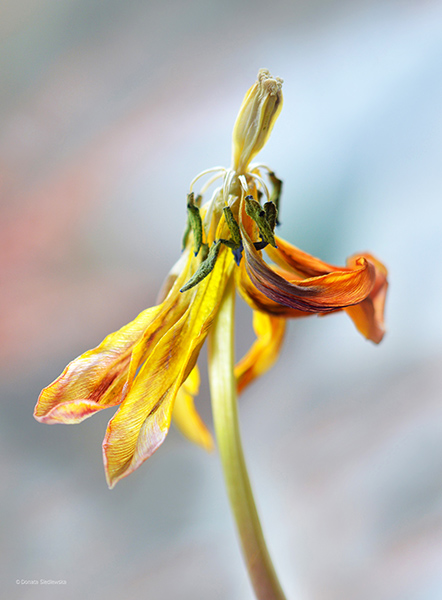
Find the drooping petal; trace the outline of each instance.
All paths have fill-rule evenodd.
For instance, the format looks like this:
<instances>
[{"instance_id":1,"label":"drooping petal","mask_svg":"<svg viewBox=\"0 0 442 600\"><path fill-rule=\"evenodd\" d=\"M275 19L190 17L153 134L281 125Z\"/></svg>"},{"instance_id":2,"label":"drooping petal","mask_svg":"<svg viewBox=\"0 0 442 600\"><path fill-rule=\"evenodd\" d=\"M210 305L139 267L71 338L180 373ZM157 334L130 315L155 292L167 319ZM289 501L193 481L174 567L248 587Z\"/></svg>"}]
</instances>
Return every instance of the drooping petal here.
<instances>
[{"instance_id":1,"label":"drooping petal","mask_svg":"<svg viewBox=\"0 0 442 600\"><path fill-rule=\"evenodd\" d=\"M283 269L288 269L301 276L312 277L340 270L347 271L355 268L358 256L367 259L375 268L375 282L373 288L367 298L360 303L343 309L352 319L360 333L375 343L379 343L385 334L384 321L384 306L388 286L387 277L388 273L386 267L378 260L369 253L361 253L347 259L347 268L345 269L326 263L302 251L277 236L277 249L269 246L266 251L270 258Z\"/></svg>"},{"instance_id":2,"label":"drooping petal","mask_svg":"<svg viewBox=\"0 0 442 600\"><path fill-rule=\"evenodd\" d=\"M193 258L187 251L180 260L180 264L185 265L162 304L145 310L133 321L119 330L107 336L99 346L86 352L70 363L56 380L42 391L35 407L34 416L38 421L50 424L57 423L74 424L80 422L100 410L120 403L126 393L137 370L156 341L160 323L170 314L170 307L174 304L177 291L187 277ZM187 309L187 303L181 309L180 315Z\"/></svg>"},{"instance_id":3,"label":"drooping petal","mask_svg":"<svg viewBox=\"0 0 442 600\"><path fill-rule=\"evenodd\" d=\"M266 248L266 252L270 258L272 260L283 269L291 271L296 274L301 278L305 278L314 277L327 274L331 272L345 269L340 268L324 262L317 258L301 250L279 237L275 236L277 248L269 246Z\"/></svg>"},{"instance_id":4,"label":"drooping petal","mask_svg":"<svg viewBox=\"0 0 442 600\"><path fill-rule=\"evenodd\" d=\"M232 270L232 255L224 245L220 251L213 271L195 287L181 295L188 297L188 309L164 334L149 354L128 392L118 411L109 423L103 446L103 450L106 474L109 486L113 487L117 481L131 473L157 449L166 437L169 428L174 401L179 389L195 365L201 347L204 342L222 296L224 288Z\"/></svg>"},{"instance_id":5,"label":"drooping petal","mask_svg":"<svg viewBox=\"0 0 442 600\"><path fill-rule=\"evenodd\" d=\"M242 261L239 267L235 271L235 281L238 292L246 303L253 309L259 311L267 313L274 316L288 318L298 318L311 316L314 313L298 310L278 303L263 294L252 282Z\"/></svg>"},{"instance_id":6,"label":"drooping petal","mask_svg":"<svg viewBox=\"0 0 442 600\"><path fill-rule=\"evenodd\" d=\"M388 285L387 278L387 270L384 265L369 253L361 253L347 259L347 267L338 267L322 261L302 251L280 238L276 237L277 248L266 246L266 253L278 266L269 268L255 250L255 264L259 259L261 272L263 263L274 282L278 274L283 281L300 285L312 285L316 282L333 283L333 277L323 277L331 275L340 276L346 272L351 279L360 268L363 261L367 261L369 269L370 279L374 282L371 290L365 298L350 306L334 307L330 305L329 310L313 310L322 315L344 309L353 320L357 328L366 338L379 344L385 332L383 321L384 305ZM305 312L306 308L298 310L279 303L281 299L274 293L263 293L262 287L256 277L252 281L242 263L236 274L237 286L240 294L251 307L272 314L292 318L307 316L313 312ZM257 232L253 222L245 215L242 220L242 229L245 245ZM293 275L300 277L300 281L294 280ZM245 264L250 271L250 265ZM300 306L297 301L294 306Z\"/></svg>"},{"instance_id":7,"label":"drooping petal","mask_svg":"<svg viewBox=\"0 0 442 600\"><path fill-rule=\"evenodd\" d=\"M212 451L214 447L214 443L211 435L196 409L194 403L194 397L198 394L200 381L198 368L196 365L187 379L182 385L179 390L176 397L172 415L174 424L178 427L183 435L188 439L208 451Z\"/></svg>"},{"instance_id":8,"label":"drooping petal","mask_svg":"<svg viewBox=\"0 0 442 600\"><path fill-rule=\"evenodd\" d=\"M253 325L257 338L247 353L238 363L235 367L235 376L237 380L237 389L239 394L248 385L271 368L276 361L279 355L283 340L285 331L285 319L269 315L260 311L253 311Z\"/></svg>"},{"instance_id":9,"label":"drooping petal","mask_svg":"<svg viewBox=\"0 0 442 600\"><path fill-rule=\"evenodd\" d=\"M355 262L355 268L349 271L336 271L320 276L300 280L296 280L289 272L285 272L283 276L266 264L250 242L246 240L244 245L245 249L247 271L254 285L265 295L276 302L300 310L310 312L328 312L358 303L365 299L373 288L375 277L375 270L372 264L363 257L358 257Z\"/></svg>"},{"instance_id":10,"label":"drooping petal","mask_svg":"<svg viewBox=\"0 0 442 600\"><path fill-rule=\"evenodd\" d=\"M254 285L266 296L278 303L306 312L323 313L359 303L367 297L374 286L375 278L375 270L374 265L361 256L355 259L354 268L335 271L314 277L303 279L297 279L288 271L274 269L265 263L260 252L255 249L250 236L255 234L256 227L252 220L245 214L245 204L243 201L240 213L240 226L243 239L247 272Z\"/></svg>"},{"instance_id":11,"label":"drooping petal","mask_svg":"<svg viewBox=\"0 0 442 600\"><path fill-rule=\"evenodd\" d=\"M99 346L86 352L71 362L57 379L42 391L35 408L34 416L38 421L46 423L78 423L100 410L119 403L127 378L129 365L133 348L142 336L148 324L152 322L159 311L159 307L154 307L144 311L133 321L119 330L107 336Z\"/></svg>"},{"instance_id":12,"label":"drooping petal","mask_svg":"<svg viewBox=\"0 0 442 600\"><path fill-rule=\"evenodd\" d=\"M359 304L344 309L352 319L356 327L362 335L376 343L381 341L385 333L384 320L384 311L386 295L388 287L387 274L387 270L383 264L370 254L367 253L363 256L375 266L376 274L374 287L367 298Z\"/></svg>"}]
</instances>

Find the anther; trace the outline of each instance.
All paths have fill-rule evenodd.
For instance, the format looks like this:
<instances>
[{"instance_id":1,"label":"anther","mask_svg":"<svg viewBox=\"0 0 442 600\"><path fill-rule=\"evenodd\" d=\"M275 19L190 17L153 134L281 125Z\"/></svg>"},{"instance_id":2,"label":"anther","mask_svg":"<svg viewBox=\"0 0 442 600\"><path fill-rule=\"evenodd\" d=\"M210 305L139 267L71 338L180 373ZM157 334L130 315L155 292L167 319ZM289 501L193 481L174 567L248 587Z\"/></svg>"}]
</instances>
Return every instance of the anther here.
<instances>
[{"instance_id":1,"label":"anther","mask_svg":"<svg viewBox=\"0 0 442 600\"><path fill-rule=\"evenodd\" d=\"M201 202L201 196L198 196L195 202L193 191L187 195L187 207L188 217L186 229L183 238L183 249L186 245L190 231L193 231L194 247L194 254L197 255L201 247L202 243L203 231L202 222L199 209L197 205Z\"/></svg>"},{"instance_id":2,"label":"anther","mask_svg":"<svg viewBox=\"0 0 442 600\"><path fill-rule=\"evenodd\" d=\"M272 191L270 197L270 201L274 203L276 207L277 211L276 221L276 225L280 225L280 222L278 218L279 214L279 204L282 191L283 181L276 177L275 173L273 171L269 171L268 175L272 186Z\"/></svg>"},{"instance_id":3,"label":"anther","mask_svg":"<svg viewBox=\"0 0 442 600\"><path fill-rule=\"evenodd\" d=\"M247 196L245 199L245 213L254 220L258 227L262 240L276 248L276 243L274 237L273 229L268 221L266 212L256 200L254 200L252 196ZM267 214L270 214L269 209Z\"/></svg>"},{"instance_id":4,"label":"anther","mask_svg":"<svg viewBox=\"0 0 442 600\"><path fill-rule=\"evenodd\" d=\"M198 268L192 277L188 281L180 290L180 292L185 292L192 288L198 284L206 277L210 274L214 267L217 259L221 244L221 240L217 240L219 241L213 243L210 249L206 259L201 262Z\"/></svg>"}]
</instances>

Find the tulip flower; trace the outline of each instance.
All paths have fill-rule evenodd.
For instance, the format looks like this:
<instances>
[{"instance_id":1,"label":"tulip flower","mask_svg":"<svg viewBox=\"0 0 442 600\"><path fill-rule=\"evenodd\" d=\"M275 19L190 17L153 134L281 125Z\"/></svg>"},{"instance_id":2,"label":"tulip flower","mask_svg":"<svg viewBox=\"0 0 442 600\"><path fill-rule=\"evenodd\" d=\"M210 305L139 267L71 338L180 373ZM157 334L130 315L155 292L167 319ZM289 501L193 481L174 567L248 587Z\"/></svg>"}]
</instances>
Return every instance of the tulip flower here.
<instances>
[{"instance_id":1,"label":"tulip flower","mask_svg":"<svg viewBox=\"0 0 442 600\"><path fill-rule=\"evenodd\" d=\"M287 319L345 311L363 336L378 344L384 335L383 316L387 284L387 271L381 262L368 253L360 253L349 258L345 267L333 266L307 254L275 235L282 183L271 169L264 165L251 163L267 141L282 106L282 80L261 69L256 82L246 94L234 126L232 166L210 168L193 179L187 198L187 224L183 241L183 252L167 278L157 305L142 312L132 322L106 337L101 344L72 361L55 381L42 391L35 409L35 418L42 423L77 423L105 408L120 406L108 424L103 444L103 453L106 476L110 488L131 473L156 451L166 438L172 419L188 439L207 449L214 447L211 434L195 409L194 400L199 388L198 356L207 337L209 342L209 374L216 438L223 466L229 495L250 577L258 598L284 598L268 554L257 514L242 452L237 415L237 394L274 364L281 348ZM252 309L256 340L246 355L235 365L233 349L235 290ZM206 175L211 175L196 195L194 187ZM206 201L206 192L218 179L220 184Z\"/></svg>"}]
</instances>

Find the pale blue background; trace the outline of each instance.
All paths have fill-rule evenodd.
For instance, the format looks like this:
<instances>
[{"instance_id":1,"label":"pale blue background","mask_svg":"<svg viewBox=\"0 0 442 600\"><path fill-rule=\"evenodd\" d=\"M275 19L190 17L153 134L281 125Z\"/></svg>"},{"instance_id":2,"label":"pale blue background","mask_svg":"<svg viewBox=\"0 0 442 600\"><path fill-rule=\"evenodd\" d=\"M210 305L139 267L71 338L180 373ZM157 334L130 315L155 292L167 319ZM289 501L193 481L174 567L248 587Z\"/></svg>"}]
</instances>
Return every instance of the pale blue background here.
<instances>
[{"instance_id":1,"label":"pale blue background","mask_svg":"<svg viewBox=\"0 0 442 600\"><path fill-rule=\"evenodd\" d=\"M261 66L284 78L285 108L261 157L285 182L281 216L283 236L302 248L338 265L355 251L371 250L389 266L392 281L387 307L388 334L379 348L361 338L345 314L291 323L280 363L241 398L241 416L246 453L269 545L289 600L440 600L442 596L442 323L441 319L442 63L442 6L441 2L287 1L268 2L3 0L0 10L0 71L1 267L0 353L2 412L0 428L2 596L13 599L252 599L252 595L235 537L216 454L208 456L172 432L161 449L133 475L108 492L101 462L101 444L109 414L101 414L78 426L45 426L33 421L32 410L39 391L61 372L66 363L152 304L166 272L179 254L188 182L202 169L230 162L230 135L240 102ZM244 351L251 337L249 311L240 304L239 351ZM17 586L15 579L66 579L66 586ZM207 383L205 379L199 406L210 423Z\"/></svg>"}]
</instances>

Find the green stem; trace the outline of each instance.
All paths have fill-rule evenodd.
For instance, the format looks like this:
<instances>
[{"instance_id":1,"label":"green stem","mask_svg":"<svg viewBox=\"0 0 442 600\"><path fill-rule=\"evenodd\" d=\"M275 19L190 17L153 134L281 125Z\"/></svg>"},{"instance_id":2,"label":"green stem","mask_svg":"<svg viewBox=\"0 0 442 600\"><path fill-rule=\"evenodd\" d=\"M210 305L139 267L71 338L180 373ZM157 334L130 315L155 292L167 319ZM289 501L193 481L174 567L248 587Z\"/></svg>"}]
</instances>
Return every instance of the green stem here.
<instances>
[{"instance_id":1,"label":"green stem","mask_svg":"<svg viewBox=\"0 0 442 600\"><path fill-rule=\"evenodd\" d=\"M266 546L252 492L243 453L240 435L237 405L236 383L234 375L234 324L235 290L232 277L225 292L209 338L209 373L215 430L230 502L236 523L246 564L256 596L260 600L286 600L278 580Z\"/></svg>"}]
</instances>

